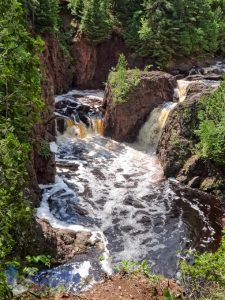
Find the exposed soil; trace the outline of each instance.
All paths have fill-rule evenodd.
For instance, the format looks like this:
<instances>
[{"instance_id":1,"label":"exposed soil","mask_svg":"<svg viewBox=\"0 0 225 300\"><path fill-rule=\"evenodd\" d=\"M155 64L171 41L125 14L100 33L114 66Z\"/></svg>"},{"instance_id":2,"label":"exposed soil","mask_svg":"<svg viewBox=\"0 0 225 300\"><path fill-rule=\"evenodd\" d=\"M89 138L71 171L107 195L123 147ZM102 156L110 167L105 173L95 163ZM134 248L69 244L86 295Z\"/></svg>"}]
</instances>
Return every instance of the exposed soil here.
<instances>
[{"instance_id":1,"label":"exposed soil","mask_svg":"<svg viewBox=\"0 0 225 300\"><path fill-rule=\"evenodd\" d=\"M165 300L169 298L163 296L164 290L169 290L170 294L176 299L183 299L183 292L181 287L177 285L176 281L165 279L160 280L157 282L152 282L148 279L141 275L135 276L128 276L119 274L112 277L107 278L101 283L96 285L91 289L86 292L76 296L61 295L57 295L53 297L47 298L40 298L43 300L62 300L60 299L76 300L129 300L133 299L138 300ZM31 297L32 298L26 298L30 300L37 299Z\"/></svg>"}]
</instances>

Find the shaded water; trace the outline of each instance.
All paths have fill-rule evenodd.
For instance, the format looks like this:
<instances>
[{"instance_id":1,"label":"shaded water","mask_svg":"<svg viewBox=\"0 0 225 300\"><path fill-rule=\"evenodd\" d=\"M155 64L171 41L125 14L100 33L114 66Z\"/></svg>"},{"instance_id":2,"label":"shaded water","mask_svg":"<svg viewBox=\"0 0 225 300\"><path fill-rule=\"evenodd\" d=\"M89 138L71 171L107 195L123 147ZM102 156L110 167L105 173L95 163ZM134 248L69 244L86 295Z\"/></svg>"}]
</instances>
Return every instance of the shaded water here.
<instances>
[{"instance_id":1,"label":"shaded water","mask_svg":"<svg viewBox=\"0 0 225 300\"><path fill-rule=\"evenodd\" d=\"M55 185L42 186L44 192L41 206L38 210L38 217L48 219L52 226L58 228L66 228L74 230L90 230L93 234L93 240L98 236L106 246L102 261L95 255L85 255L65 265L41 274L35 279L41 283L53 286L66 282L68 290L73 292L77 290L77 285L89 275L89 283L99 279L101 270L110 272L112 264L124 260L140 261L147 260L153 272L173 277L177 274L178 269L177 265L179 258L185 256L184 250L192 248L200 250L213 249L220 240L222 211L220 202L205 194L182 186L173 180L166 180L163 175L163 170L155 154L153 147L149 147L152 151L146 152L146 145L151 144L151 137L147 137L152 124L158 122L154 137L156 141L151 146L156 144L168 113L167 105L154 112L140 133L138 142L134 145L118 143L100 135L102 126L97 124L96 129L91 130L81 122L67 121L67 128L64 134L59 135L57 140L58 150L56 158L57 164L57 176ZM77 100L77 90L75 95L69 94L70 103ZM91 115L95 120L99 120L97 115ZM93 91L88 94L94 99ZM146 136L147 143L141 143ZM158 112L158 117L151 122ZM172 109L174 104L169 106Z\"/></svg>"}]
</instances>

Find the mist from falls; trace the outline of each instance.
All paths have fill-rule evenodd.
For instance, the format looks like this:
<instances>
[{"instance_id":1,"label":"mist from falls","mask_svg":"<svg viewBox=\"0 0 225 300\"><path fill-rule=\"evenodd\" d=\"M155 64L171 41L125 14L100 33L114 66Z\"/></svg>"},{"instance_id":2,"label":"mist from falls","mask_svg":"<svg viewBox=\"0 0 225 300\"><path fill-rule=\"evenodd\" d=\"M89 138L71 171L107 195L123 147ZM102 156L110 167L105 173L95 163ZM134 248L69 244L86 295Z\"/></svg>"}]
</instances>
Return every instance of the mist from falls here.
<instances>
[{"instance_id":1,"label":"mist from falls","mask_svg":"<svg viewBox=\"0 0 225 300\"><path fill-rule=\"evenodd\" d=\"M44 284L53 287L64 284L67 290L71 292L79 291L99 280L102 272L112 272L114 264L124 260L140 261L147 260L153 272L176 278L178 270L177 264L180 258L186 256L185 251L190 248L199 250L210 249L219 241L221 228L219 221L221 216L220 203L213 200L208 195L182 186L173 180L165 180L162 168L154 152L156 148L169 113L178 103L168 102L153 111L140 131L135 144L123 144L102 136L103 128L101 108L103 93L99 91L80 91L76 90L56 98L56 110L58 134L56 159L57 169L56 181L53 185L41 186L43 193L41 205L37 212L39 218L48 220L54 228L68 229L76 231L88 231L92 233L92 240L101 239L104 251L94 255L89 253L85 255L76 257L66 264L39 274L35 280L40 284ZM92 105L88 112L83 113L83 108L88 103ZM181 90L181 98L186 93ZM84 281L85 285L79 286Z\"/></svg>"}]
</instances>

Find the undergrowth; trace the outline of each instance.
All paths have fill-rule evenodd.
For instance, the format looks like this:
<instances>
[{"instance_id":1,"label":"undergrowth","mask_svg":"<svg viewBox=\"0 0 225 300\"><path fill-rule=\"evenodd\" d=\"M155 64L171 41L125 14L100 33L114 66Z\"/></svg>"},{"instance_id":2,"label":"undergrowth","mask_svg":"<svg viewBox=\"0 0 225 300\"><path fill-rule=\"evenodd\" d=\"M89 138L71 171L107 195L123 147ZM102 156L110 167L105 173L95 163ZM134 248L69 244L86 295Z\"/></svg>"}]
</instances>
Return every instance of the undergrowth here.
<instances>
[{"instance_id":1,"label":"undergrowth","mask_svg":"<svg viewBox=\"0 0 225 300\"><path fill-rule=\"evenodd\" d=\"M225 295L225 231L220 245L218 249L215 253L208 252L201 254L195 251L192 255L194 256L194 264L191 265L184 261L180 262L180 266L182 274L182 280L184 285L187 289L190 299L200 299L204 300L208 299L217 300L224 299Z\"/></svg>"}]
</instances>

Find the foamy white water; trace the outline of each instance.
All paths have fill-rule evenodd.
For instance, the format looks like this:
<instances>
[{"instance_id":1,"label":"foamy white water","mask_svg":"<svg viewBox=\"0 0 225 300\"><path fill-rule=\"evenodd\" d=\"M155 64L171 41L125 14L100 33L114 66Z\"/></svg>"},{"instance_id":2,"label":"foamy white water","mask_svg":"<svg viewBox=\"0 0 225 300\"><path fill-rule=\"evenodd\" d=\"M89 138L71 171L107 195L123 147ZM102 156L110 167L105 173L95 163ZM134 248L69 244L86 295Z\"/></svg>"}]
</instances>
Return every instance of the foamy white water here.
<instances>
[{"instance_id":1,"label":"foamy white water","mask_svg":"<svg viewBox=\"0 0 225 300\"><path fill-rule=\"evenodd\" d=\"M39 218L47 219L51 225L56 228L70 229L76 231L91 231L93 239L100 238L104 246L103 256L100 261L97 257L86 257L80 261L74 261L49 271L47 283L45 274L41 276L41 282L51 286L57 282L64 281L71 283L69 290L73 292L77 290L80 280L73 279L84 276L90 277L90 282L95 282L96 278L95 273L99 273L100 269L107 272L111 272L111 262L115 263L125 259L140 261L146 259L154 272L170 276L175 276L177 271L177 263L185 249L205 249L211 246L218 237L218 233L221 229L219 222L221 213L218 204L213 200L213 204L209 196L193 190L184 188L175 182L164 179L163 170L155 154L146 153L146 145L155 147L169 112L177 104L171 103L154 111L140 132L138 145L121 144L101 136L94 131L82 139L78 137L76 125L69 126L64 134L57 136L57 147L52 144L52 150L58 150L56 155L57 169L56 183L48 186L42 186L44 192L42 202L37 214ZM82 215L77 209L78 205L83 210ZM85 91L86 95L90 98L91 92ZM66 100L68 95L63 95L61 99ZM59 98L55 99L60 103Z\"/></svg>"}]
</instances>

